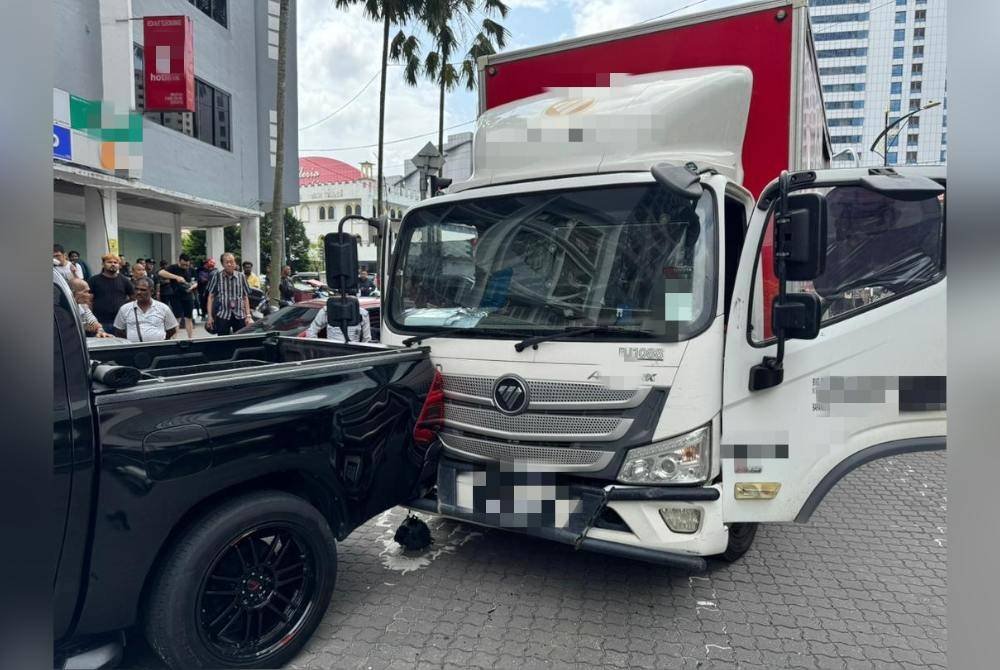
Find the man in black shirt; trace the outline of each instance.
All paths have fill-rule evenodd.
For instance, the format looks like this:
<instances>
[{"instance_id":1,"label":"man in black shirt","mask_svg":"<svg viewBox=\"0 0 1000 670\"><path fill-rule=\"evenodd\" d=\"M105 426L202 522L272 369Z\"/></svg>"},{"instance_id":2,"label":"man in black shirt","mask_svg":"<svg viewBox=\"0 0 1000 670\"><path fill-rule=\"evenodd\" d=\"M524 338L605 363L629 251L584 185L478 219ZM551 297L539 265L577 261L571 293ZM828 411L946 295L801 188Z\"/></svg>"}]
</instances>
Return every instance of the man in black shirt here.
<instances>
[{"instance_id":1,"label":"man in black shirt","mask_svg":"<svg viewBox=\"0 0 1000 670\"><path fill-rule=\"evenodd\" d=\"M281 277L279 287L279 291L280 299L289 303L293 302L295 290L294 285L291 279L291 267L286 265L281 270Z\"/></svg>"},{"instance_id":2,"label":"man in black shirt","mask_svg":"<svg viewBox=\"0 0 1000 670\"><path fill-rule=\"evenodd\" d=\"M114 332L114 321L122 305L133 299L135 292L134 287L130 281L119 273L120 258L114 254L105 254L102 258L102 272L91 277L86 281L90 286L93 297L93 311L104 330L108 332Z\"/></svg>"},{"instance_id":3,"label":"man in black shirt","mask_svg":"<svg viewBox=\"0 0 1000 670\"><path fill-rule=\"evenodd\" d=\"M194 277L194 273L189 256L182 253L179 257L178 263L158 271L158 275L162 283L160 287L160 300L168 304L171 308L172 313L186 330L188 335L188 339L193 339L193 313L195 301L194 291L198 288Z\"/></svg>"},{"instance_id":4,"label":"man in black shirt","mask_svg":"<svg viewBox=\"0 0 1000 670\"><path fill-rule=\"evenodd\" d=\"M371 296L372 292L376 290L376 286L369 276L366 269L361 269L359 273L358 290L358 295L365 297Z\"/></svg>"}]
</instances>

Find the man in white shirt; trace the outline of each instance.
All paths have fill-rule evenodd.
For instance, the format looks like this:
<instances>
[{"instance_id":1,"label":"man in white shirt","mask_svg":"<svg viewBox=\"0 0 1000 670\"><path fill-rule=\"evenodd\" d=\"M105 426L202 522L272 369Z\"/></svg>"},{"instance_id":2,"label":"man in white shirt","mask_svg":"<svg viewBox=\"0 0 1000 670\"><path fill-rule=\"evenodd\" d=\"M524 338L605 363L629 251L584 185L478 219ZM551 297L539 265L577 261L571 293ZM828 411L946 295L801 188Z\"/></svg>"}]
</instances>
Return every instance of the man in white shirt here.
<instances>
[{"instance_id":1,"label":"man in white shirt","mask_svg":"<svg viewBox=\"0 0 1000 670\"><path fill-rule=\"evenodd\" d=\"M63 246L59 244L53 244L53 267L63 275L67 282L73 278L84 279L83 272L79 265L69 261Z\"/></svg>"},{"instance_id":2,"label":"man in white shirt","mask_svg":"<svg viewBox=\"0 0 1000 670\"><path fill-rule=\"evenodd\" d=\"M127 338L131 342L149 342L170 339L177 331L178 323L171 310L167 305L152 298L153 281L147 277L134 281L136 299L123 305L119 310L114 322L116 335Z\"/></svg>"},{"instance_id":3,"label":"man in white shirt","mask_svg":"<svg viewBox=\"0 0 1000 670\"><path fill-rule=\"evenodd\" d=\"M344 339L342 331L338 324L328 324L327 311L325 307L320 309L313 321L305 332L305 338L318 338L320 331L326 327L326 339L343 343ZM348 326L347 331L350 342L371 342L370 318L366 309L360 307L361 323L355 326Z\"/></svg>"}]
</instances>

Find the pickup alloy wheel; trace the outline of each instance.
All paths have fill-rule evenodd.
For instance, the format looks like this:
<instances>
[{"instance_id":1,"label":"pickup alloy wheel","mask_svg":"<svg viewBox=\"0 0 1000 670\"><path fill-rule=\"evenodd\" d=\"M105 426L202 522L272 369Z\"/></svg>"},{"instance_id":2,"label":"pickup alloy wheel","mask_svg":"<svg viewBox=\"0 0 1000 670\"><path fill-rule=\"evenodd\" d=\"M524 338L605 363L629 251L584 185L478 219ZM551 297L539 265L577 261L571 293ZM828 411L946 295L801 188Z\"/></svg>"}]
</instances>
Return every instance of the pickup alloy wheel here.
<instances>
[{"instance_id":1,"label":"pickup alloy wheel","mask_svg":"<svg viewBox=\"0 0 1000 670\"><path fill-rule=\"evenodd\" d=\"M181 538L165 558L147 604L146 633L152 648L173 668L214 667L246 668L279 667L292 659L321 620L331 599L336 573L336 544L325 518L305 500L286 493L269 491L237 497L206 514Z\"/></svg>"}]
</instances>

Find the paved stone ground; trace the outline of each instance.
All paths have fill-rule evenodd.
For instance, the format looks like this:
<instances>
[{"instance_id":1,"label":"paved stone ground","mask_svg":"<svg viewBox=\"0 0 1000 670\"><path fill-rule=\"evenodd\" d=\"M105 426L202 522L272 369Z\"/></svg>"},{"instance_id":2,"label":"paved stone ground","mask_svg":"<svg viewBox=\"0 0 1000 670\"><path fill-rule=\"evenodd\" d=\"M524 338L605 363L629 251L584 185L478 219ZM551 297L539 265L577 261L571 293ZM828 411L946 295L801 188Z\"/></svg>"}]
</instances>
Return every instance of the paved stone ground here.
<instances>
[{"instance_id":1,"label":"paved stone ground","mask_svg":"<svg viewBox=\"0 0 1000 670\"><path fill-rule=\"evenodd\" d=\"M338 582L331 608L310 642L290 668L557 668L577 666L672 668L946 668L946 458L942 452L880 460L854 471L828 495L808 525L788 524L762 526L751 551L736 564L714 563L706 574L694 574L572 550L558 544L437 519L430 521L436 543L423 556L405 557L390 538L405 512L397 508L369 522L340 545ZM131 647L125 664L156 667L147 648Z\"/></svg>"}]
</instances>

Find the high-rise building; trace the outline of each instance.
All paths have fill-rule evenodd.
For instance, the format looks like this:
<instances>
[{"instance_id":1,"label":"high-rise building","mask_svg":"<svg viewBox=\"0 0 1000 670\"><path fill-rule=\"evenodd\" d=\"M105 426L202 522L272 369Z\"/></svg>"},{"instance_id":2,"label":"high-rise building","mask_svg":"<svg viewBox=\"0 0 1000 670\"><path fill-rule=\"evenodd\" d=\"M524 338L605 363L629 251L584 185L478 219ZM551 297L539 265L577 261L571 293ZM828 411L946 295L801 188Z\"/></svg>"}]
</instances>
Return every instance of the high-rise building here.
<instances>
[{"instance_id":1,"label":"high-rise building","mask_svg":"<svg viewBox=\"0 0 1000 670\"><path fill-rule=\"evenodd\" d=\"M845 165L857 158L861 165L933 164L946 162L947 152L946 43L946 0L808 0L828 122L836 165ZM881 140L873 153L871 144L888 124L904 116L933 102L940 104L910 117L890 130L888 151L883 159L884 145Z\"/></svg>"}]
</instances>

